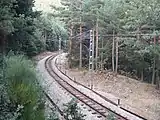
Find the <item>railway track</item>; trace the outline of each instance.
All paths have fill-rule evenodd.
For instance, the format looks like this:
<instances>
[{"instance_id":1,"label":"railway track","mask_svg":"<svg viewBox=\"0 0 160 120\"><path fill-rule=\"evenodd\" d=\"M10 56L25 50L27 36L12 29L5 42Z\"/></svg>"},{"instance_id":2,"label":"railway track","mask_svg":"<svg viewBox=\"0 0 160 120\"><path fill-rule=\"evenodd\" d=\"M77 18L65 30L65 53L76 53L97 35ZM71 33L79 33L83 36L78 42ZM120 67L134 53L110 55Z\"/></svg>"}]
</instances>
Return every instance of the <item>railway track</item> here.
<instances>
[{"instance_id":1,"label":"railway track","mask_svg":"<svg viewBox=\"0 0 160 120\"><path fill-rule=\"evenodd\" d=\"M57 62L55 62L55 65L60 72L73 82L91 91L106 101L116 106L119 106L119 108L120 108L127 112L140 118L143 120L148 120L146 118L135 113L126 109L126 108L120 106L119 105L118 103L114 102L102 95L90 88L76 81L67 75L65 75L67 74L62 71L60 71L62 70L58 67Z\"/></svg>"},{"instance_id":2,"label":"railway track","mask_svg":"<svg viewBox=\"0 0 160 120\"><path fill-rule=\"evenodd\" d=\"M76 88L70 84L65 80L63 79L53 70L52 65L52 60L53 60L55 56L51 56L47 58L45 62L45 68L51 77L54 78L55 81L62 87L72 95L80 101L86 105L94 111L96 112L92 112L92 114L96 114L98 118L104 117L105 119L109 114L113 114L113 115L115 118L115 120L129 120L128 118L124 117L121 115L117 113L116 112L109 109L105 106L91 98L85 94L80 91ZM133 113L133 115L134 115L142 119L142 120L146 120L146 119ZM46 93L47 98L51 100L47 95ZM62 115L62 112L63 111L59 110L61 113ZM109 101L110 103L115 104L110 101ZM131 111L130 113L132 114ZM103 97L102 95L101 97ZM129 112L128 110L127 112Z\"/></svg>"}]
</instances>

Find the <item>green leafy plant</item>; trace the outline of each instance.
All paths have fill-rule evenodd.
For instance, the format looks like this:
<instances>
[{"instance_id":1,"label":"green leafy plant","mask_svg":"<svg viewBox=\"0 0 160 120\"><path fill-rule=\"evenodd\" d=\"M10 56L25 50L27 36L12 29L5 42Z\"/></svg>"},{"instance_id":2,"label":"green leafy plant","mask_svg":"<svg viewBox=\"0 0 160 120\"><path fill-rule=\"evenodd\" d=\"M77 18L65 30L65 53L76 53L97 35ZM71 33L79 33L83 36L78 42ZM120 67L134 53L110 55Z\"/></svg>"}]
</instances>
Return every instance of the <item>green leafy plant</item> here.
<instances>
[{"instance_id":1,"label":"green leafy plant","mask_svg":"<svg viewBox=\"0 0 160 120\"><path fill-rule=\"evenodd\" d=\"M107 120L116 120L116 119L113 113L109 113L106 119Z\"/></svg>"},{"instance_id":2,"label":"green leafy plant","mask_svg":"<svg viewBox=\"0 0 160 120\"><path fill-rule=\"evenodd\" d=\"M24 57L25 56L19 55L21 56L12 56L6 57L6 72L5 70L6 76L7 91L11 104L15 105L15 107L17 110L17 115L16 113L17 119L32 120L38 119L39 120L44 120L44 102L42 101L42 97L43 97L39 87L37 84L37 78L35 70L33 65L31 61Z\"/></svg>"},{"instance_id":3,"label":"green leafy plant","mask_svg":"<svg viewBox=\"0 0 160 120\"><path fill-rule=\"evenodd\" d=\"M76 100L74 99L73 98L70 102L64 105L66 108L64 111L65 117L66 120L85 120L84 117L86 115L82 114L82 113L80 109L77 104Z\"/></svg>"}]
</instances>

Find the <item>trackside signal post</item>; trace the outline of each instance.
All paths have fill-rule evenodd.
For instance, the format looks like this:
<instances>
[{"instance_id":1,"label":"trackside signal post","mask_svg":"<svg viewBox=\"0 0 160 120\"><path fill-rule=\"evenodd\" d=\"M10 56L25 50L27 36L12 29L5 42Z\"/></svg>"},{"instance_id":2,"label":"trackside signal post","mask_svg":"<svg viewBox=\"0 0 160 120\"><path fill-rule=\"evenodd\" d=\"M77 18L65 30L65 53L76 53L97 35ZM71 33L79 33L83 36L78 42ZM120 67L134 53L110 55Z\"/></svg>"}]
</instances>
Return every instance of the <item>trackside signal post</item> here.
<instances>
[{"instance_id":1,"label":"trackside signal post","mask_svg":"<svg viewBox=\"0 0 160 120\"><path fill-rule=\"evenodd\" d=\"M94 69L94 31L92 30L90 30L90 40L89 53L89 73L90 71L89 75ZM90 79L90 86L92 90L93 88L93 81L94 80ZM90 76L90 78L91 78L91 77Z\"/></svg>"},{"instance_id":2,"label":"trackside signal post","mask_svg":"<svg viewBox=\"0 0 160 120\"><path fill-rule=\"evenodd\" d=\"M93 41L92 36L93 32L94 31L90 30L90 39L89 52L89 71L90 71L94 70L92 69L93 59L92 61L93 57L92 55L93 49L92 51Z\"/></svg>"},{"instance_id":3,"label":"trackside signal post","mask_svg":"<svg viewBox=\"0 0 160 120\"><path fill-rule=\"evenodd\" d=\"M91 30L90 31L90 40L89 53L89 70L90 72L94 70L94 37L93 32L95 31Z\"/></svg>"}]
</instances>

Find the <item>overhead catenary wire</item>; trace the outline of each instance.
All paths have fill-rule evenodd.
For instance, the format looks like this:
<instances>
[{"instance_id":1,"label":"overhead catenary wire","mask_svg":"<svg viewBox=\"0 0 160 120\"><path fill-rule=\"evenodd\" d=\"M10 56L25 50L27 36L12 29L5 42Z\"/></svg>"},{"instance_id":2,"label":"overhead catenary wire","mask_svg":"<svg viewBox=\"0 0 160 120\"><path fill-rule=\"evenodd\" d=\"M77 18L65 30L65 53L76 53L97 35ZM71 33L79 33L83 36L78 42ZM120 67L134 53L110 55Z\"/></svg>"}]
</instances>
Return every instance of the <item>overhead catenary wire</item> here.
<instances>
[{"instance_id":1,"label":"overhead catenary wire","mask_svg":"<svg viewBox=\"0 0 160 120\"><path fill-rule=\"evenodd\" d=\"M137 34L117 34L119 35L115 35L118 37L137 37ZM97 35L100 37L112 37L116 36L112 34L109 34L105 35ZM154 37L155 35L153 34L140 34L140 36L150 36ZM81 34L77 34L77 35L71 37L72 39L75 38L80 37L80 35ZM90 32L90 30L86 30L88 31L83 32L81 35L83 35ZM160 34L155 34L157 35L155 36L160 36ZM95 34L94 36L96 36Z\"/></svg>"}]
</instances>

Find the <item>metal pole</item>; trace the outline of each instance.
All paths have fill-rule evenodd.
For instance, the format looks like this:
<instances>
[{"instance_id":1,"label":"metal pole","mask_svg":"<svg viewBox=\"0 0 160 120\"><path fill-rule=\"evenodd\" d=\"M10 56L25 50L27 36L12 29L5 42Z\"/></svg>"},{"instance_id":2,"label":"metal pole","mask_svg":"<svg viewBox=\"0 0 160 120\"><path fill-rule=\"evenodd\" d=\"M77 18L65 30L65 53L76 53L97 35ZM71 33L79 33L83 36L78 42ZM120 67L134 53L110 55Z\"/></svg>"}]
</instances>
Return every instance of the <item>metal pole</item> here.
<instances>
[{"instance_id":1,"label":"metal pole","mask_svg":"<svg viewBox=\"0 0 160 120\"><path fill-rule=\"evenodd\" d=\"M81 70L82 66L82 27L80 23L80 56L79 67Z\"/></svg>"},{"instance_id":2,"label":"metal pole","mask_svg":"<svg viewBox=\"0 0 160 120\"><path fill-rule=\"evenodd\" d=\"M93 30L92 43L92 70L94 70L94 36L95 38L94 33L94 28Z\"/></svg>"},{"instance_id":3,"label":"metal pole","mask_svg":"<svg viewBox=\"0 0 160 120\"><path fill-rule=\"evenodd\" d=\"M95 38L94 33L94 28L93 30L92 43L92 71L94 71L94 36ZM93 79L91 79L91 89L93 89Z\"/></svg>"},{"instance_id":4,"label":"metal pole","mask_svg":"<svg viewBox=\"0 0 160 120\"><path fill-rule=\"evenodd\" d=\"M90 31L90 41L89 54L89 75L90 81L90 85L89 85L92 90L93 88L92 80L93 81L91 78L91 73L93 70L93 65L94 67L93 60L94 53L93 49L94 51L93 47L94 49L93 40L94 37L93 32L95 31L91 30Z\"/></svg>"},{"instance_id":5,"label":"metal pole","mask_svg":"<svg viewBox=\"0 0 160 120\"><path fill-rule=\"evenodd\" d=\"M91 71L93 70L92 67L93 62L92 64L93 61L92 58L93 60L93 55L92 57L93 53L92 55L93 49L92 51L93 46L92 48L93 44L93 34L92 36L93 32L94 31L90 30L90 40L89 53L89 71Z\"/></svg>"},{"instance_id":6,"label":"metal pole","mask_svg":"<svg viewBox=\"0 0 160 120\"><path fill-rule=\"evenodd\" d=\"M98 41L99 43L98 39L99 41L98 30L98 20L97 18L96 29L96 71L98 68Z\"/></svg>"},{"instance_id":7,"label":"metal pole","mask_svg":"<svg viewBox=\"0 0 160 120\"><path fill-rule=\"evenodd\" d=\"M82 66L82 22L81 24L82 20L82 17L80 12L80 54L79 67L81 70ZM81 1L80 6L80 10L82 13L82 0Z\"/></svg>"}]
</instances>

